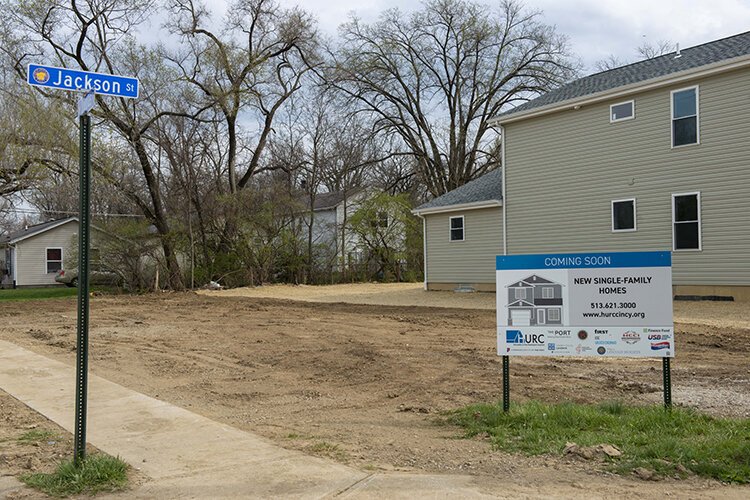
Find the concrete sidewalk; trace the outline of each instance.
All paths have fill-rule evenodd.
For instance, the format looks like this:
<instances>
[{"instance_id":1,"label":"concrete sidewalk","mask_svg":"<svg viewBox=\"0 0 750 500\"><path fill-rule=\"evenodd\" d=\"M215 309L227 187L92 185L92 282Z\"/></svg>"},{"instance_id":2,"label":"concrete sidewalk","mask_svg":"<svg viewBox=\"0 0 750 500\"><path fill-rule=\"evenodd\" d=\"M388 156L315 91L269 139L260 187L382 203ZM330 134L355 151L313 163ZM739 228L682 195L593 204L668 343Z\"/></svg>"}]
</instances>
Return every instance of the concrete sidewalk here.
<instances>
[{"instance_id":1,"label":"concrete sidewalk","mask_svg":"<svg viewBox=\"0 0 750 500\"><path fill-rule=\"evenodd\" d=\"M371 474L331 461L284 449L259 436L211 420L186 410L144 395L91 374L89 381L88 442L111 455L119 456L148 476L150 481L124 495L130 498L326 498L339 496L346 498L498 498L498 494L483 489L472 476L397 473ZM75 368L0 340L0 388L69 431L73 433Z\"/></svg>"}]
</instances>

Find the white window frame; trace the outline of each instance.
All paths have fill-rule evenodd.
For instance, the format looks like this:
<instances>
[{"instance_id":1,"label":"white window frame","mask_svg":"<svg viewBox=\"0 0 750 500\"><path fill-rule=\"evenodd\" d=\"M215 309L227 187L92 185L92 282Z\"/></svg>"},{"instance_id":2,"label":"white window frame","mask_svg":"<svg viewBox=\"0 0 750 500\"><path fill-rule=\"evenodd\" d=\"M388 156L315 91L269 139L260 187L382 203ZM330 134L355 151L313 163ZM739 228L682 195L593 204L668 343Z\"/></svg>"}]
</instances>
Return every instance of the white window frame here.
<instances>
[{"instance_id":1,"label":"white window frame","mask_svg":"<svg viewBox=\"0 0 750 500\"><path fill-rule=\"evenodd\" d=\"M527 298L527 293L526 288L524 288L518 287L520 288L515 288L515 293L514 295L516 300L526 300ZM523 292L523 296L519 296L519 292Z\"/></svg>"},{"instance_id":2,"label":"white window frame","mask_svg":"<svg viewBox=\"0 0 750 500\"><path fill-rule=\"evenodd\" d=\"M672 250L676 252L691 252L702 251L702 234L701 207L702 209L701 194L700 190L695 192L675 193L671 194L672 212ZM697 212L698 234L698 248L692 249L676 249L676 238L675 225L680 222L675 221L675 198L683 196L692 196L697 195ZM682 222L696 222L694 221L679 221Z\"/></svg>"},{"instance_id":3,"label":"white window frame","mask_svg":"<svg viewBox=\"0 0 750 500\"><path fill-rule=\"evenodd\" d=\"M700 124L700 98L699 85L696 85L688 87L672 90L670 93L670 140L671 148L674 149L698 145L701 143ZM696 111L695 118L696 116L696 143L677 145L674 144L674 94L691 89L695 89Z\"/></svg>"},{"instance_id":4,"label":"white window frame","mask_svg":"<svg viewBox=\"0 0 750 500\"><path fill-rule=\"evenodd\" d=\"M542 287L542 298L545 299L553 299L554 297L554 288L552 287ZM548 291L550 292L550 296L546 296Z\"/></svg>"},{"instance_id":5,"label":"white window frame","mask_svg":"<svg viewBox=\"0 0 750 500\"><path fill-rule=\"evenodd\" d=\"M543 325L547 324L547 319L546 310L542 308L536 310L536 320L538 325Z\"/></svg>"},{"instance_id":6,"label":"white window frame","mask_svg":"<svg viewBox=\"0 0 750 500\"><path fill-rule=\"evenodd\" d=\"M548 322L551 321L560 321L561 319L561 313L560 309L556 308L553 308L548 310L547 317ZM552 313L556 313L556 318L552 318Z\"/></svg>"},{"instance_id":7,"label":"white window frame","mask_svg":"<svg viewBox=\"0 0 750 500\"><path fill-rule=\"evenodd\" d=\"M449 242L454 242L465 241L465 223L464 216L463 215L459 216L453 216L449 217ZM462 222L462 239L452 239L452 233L453 228L452 225L452 220L461 218Z\"/></svg>"},{"instance_id":8,"label":"white window frame","mask_svg":"<svg viewBox=\"0 0 750 500\"><path fill-rule=\"evenodd\" d=\"M57 271L53 273L48 272L48 262L59 262L56 260L48 260L48 250L60 250L60 269L63 270L64 268L64 248L60 247L45 247L44 273L45 274L55 274Z\"/></svg>"},{"instance_id":9,"label":"white window frame","mask_svg":"<svg viewBox=\"0 0 750 500\"><path fill-rule=\"evenodd\" d=\"M624 101L610 105L609 112L610 123L615 123L630 120L635 118L635 100ZM613 107L622 105L625 104L632 104L632 115L628 117L622 118L613 119L612 116L613 111Z\"/></svg>"},{"instance_id":10,"label":"white window frame","mask_svg":"<svg viewBox=\"0 0 750 500\"><path fill-rule=\"evenodd\" d=\"M637 231L637 207L636 198L629 198L625 199L611 200L611 232L614 233L629 232L633 232ZM628 202L633 201L633 211L634 227L631 229L615 229L614 208L614 203L624 202Z\"/></svg>"}]
</instances>

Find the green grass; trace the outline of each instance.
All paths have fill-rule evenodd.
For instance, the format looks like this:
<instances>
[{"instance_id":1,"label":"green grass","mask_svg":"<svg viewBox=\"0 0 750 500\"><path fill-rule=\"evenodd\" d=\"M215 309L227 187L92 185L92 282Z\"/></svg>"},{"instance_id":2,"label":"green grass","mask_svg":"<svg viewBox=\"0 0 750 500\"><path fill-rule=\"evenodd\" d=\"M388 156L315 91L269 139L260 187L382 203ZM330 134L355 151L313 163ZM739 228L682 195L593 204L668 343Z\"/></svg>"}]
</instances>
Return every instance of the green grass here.
<instances>
[{"instance_id":1,"label":"green grass","mask_svg":"<svg viewBox=\"0 0 750 500\"><path fill-rule=\"evenodd\" d=\"M324 453L331 453L339 451L339 447L337 445L325 442L318 442L308 447L309 450L313 452Z\"/></svg>"},{"instance_id":2,"label":"green grass","mask_svg":"<svg viewBox=\"0 0 750 500\"><path fill-rule=\"evenodd\" d=\"M13 301L33 300L57 298L72 297L77 295L77 289L63 286L58 287L38 288L0 289L0 301L6 300Z\"/></svg>"},{"instance_id":3,"label":"green grass","mask_svg":"<svg viewBox=\"0 0 750 500\"><path fill-rule=\"evenodd\" d=\"M47 474L41 473L24 475L19 478L29 486L37 489L51 496L62 497L79 494L93 495L99 492L112 492L122 490L127 486L127 473L128 465L118 458L114 458L107 455L99 454L88 456L79 468L75 467L72 460L61 463L55 472Z\"/></svg>"},{"instance_id":4,"label":"green grass","mask_svg":"<svg viewBox=\"0 0 750 500\"><path fill-rule=\"evenodd\" d=\"M60 285L55 287L31 288L7 289L0 289L0 301L21 301L73 297L77 296L77 288ZM110 295L122 293L122 289L113 286L101 285L91 286L90 291Z\"/></svg>"},{"instance_id":5,"label":"green grass","mask_svg":"<svg viewBox=\"0 0 750 500\"><path fill-rule=\"evenodd\" d=\"M22 443L33 443L37 442L48 441L56 437L56 434L52 431L44 429L35 429L27 432L20 436L17 440Z\"/></svg>"},{"instance_id":6,"label":"green grass","mask_svg":"<svg viewBox=\"0 0 750 500\"><path fill-rule=\"evenodd\" d=\"M321 441L306 447L307 451L311 452L316 454L323 455L333 458L340 461L346 461L347 455L338 445L331 443Z\"/></svg>"},{"instance_id":7,"label":"green grass","mask_svg":"<svg viewBox=\"0 0 750 500\"><path fill-rule=\"evenodd\" d=\"M446 420L465 428L467 437L486 433L497 448L507 451L534 455L547 454L560 455L567 442L574 442L580 446L595 446L599 444L612 444L624 452L621 457L607 460L609 468L621 474L627 474L641 466L662 475L679 475L686 470L699 475L727 482L750 483L750 419L732 419L716 418L685 409L666 411L661 406L643 407L630 407L617 402L598 405L560 404L533 402L512 405L507 414L502 411L502 405L474 405L452 412Z\"/></svg>"}]
</instances>

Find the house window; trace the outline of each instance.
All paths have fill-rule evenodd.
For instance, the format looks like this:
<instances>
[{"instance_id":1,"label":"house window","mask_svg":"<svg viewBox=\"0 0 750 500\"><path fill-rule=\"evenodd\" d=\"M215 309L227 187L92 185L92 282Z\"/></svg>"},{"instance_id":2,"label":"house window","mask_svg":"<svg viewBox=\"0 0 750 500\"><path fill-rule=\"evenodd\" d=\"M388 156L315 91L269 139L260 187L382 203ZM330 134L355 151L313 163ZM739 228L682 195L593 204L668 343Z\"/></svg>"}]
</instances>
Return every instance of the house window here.
<instances>
[{"instance_id":1,"label":"house window","mask_svg":"<svg viewBox=\"0 0 750 500\"><path fill-rule=\"evenodd\" d=\"M672 212L673 216L673 250L701 250L702 246L701 237L700 206L700 192L693 193L673 194L672 197L673 208Z\"/></svg>"},{"instance_id":2,"label":"house window","mask_svg":"<svg viewBox=\"0 0 750 500\"><path fill-rule=\"evenodd\" d=\"M622 121L634 118L634 100L616 104L610 106L610 123L615 122Z\"/></svg>"},{"instance_id":3,"label":"house window","mask_svg":"<svg viewBox=\"0 0 750 500\"><path fill-rule=\"evenodd\" d=\"M526 299L526 289L522 288L519 288L515 289L515 299Z\"/></svg>"},{"instance_id":4,"label":"house window","mask_svg":"<svg viewBox=\"0 0 750 500\"><path fill-rule=\"evenodd\" d=\"M636 203L635 199L627 199L625 200L613 200L611 206L612 230L614 232L627 231L636 231Z\"/></svg>"},{"instance_id":5,"label":"house window","mask_svg":"<svg viewBox=\"0 0 750 500\"><path fill-rule=\"evenodd\" d=\"M464 216L457 216L455 217L450 217L450 241L464 241Z\"/></svg>"},{"instance_id":6,"label":"house window","mask_svg":"<svg viewBox=\"0 0 750 500\"><path fill-rule=\"evenodd\" d=\"M671 96L672 120L672 147L699 143L699 125L698 116L699 112L698 97L698 86L690 88L672 91Z\"/></svg>"},{"instance_id":7,"label":"house window","mask_svg":"<svg viewBox=\"0 0 750 500\"><path fill-rule=\"evenodd\" d=\"M554 289L551 287L543 287L542 290L542 298L545 299L549 299L554 298Z\"/></svg>"},{"instance_id":8,"label":"house window","mask_svg":"<svg viewBox=\"0 0 750 500\"><path fill-rule=\"evenodd\" d=\"M548 312L548 319L549 321L553 321L555 322L560 321L560 309L549 309Z\"/></svg>"},{"instance_id":9,"label":"house window","mask_svg":"<svg viewBox=\"0 0 750 500\"><path fill-rule=\"evenodd\" d=\"M55 273L62 269L62 248L46 248L46 273Z\"/></svg>"}]
</instances>

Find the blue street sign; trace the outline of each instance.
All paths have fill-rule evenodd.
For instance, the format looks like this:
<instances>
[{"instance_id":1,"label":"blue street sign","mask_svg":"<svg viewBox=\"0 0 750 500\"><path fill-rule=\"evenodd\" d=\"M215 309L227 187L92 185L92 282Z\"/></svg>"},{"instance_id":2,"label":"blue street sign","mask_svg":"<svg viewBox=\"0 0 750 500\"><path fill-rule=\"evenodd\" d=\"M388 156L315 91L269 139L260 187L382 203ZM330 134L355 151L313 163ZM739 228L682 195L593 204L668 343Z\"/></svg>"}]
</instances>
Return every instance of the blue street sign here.
<instances>
[{"instance_id":1,"label":"blue street sign","mask_svg":"<svg viewBox=\"0 0 750 500\"><path fill-rule=\"evenodd\" d=\"M74 70L63 68L28 64L27 82L31 85L74 91L81 91L92 90L97 94L114 96L126 98L137 98L139 94L139 82L136 78Z\"/></svg>"}]
</instances>

